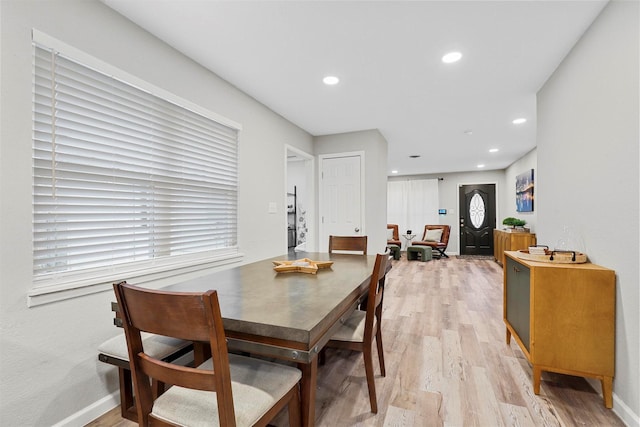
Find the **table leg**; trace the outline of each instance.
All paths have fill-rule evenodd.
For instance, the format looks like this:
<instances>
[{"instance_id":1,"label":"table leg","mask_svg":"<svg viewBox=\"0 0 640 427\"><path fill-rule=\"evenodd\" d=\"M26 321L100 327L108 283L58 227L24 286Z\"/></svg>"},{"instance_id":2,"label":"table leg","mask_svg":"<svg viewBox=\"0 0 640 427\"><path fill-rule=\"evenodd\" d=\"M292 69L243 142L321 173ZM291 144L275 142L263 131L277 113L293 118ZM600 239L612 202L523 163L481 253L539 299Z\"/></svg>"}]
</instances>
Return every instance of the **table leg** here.
<instances>
[{"instance_id":1,"label":"table leg","mask_svg":"<svg viewBox=\"0 0 640 427\"><path fill-rule=\"evenodd\" d=\"M301 389L301 401L302 423L303 427L313 427L315 423L315 404L317 381L318 357L316 353L309 363L301 363L297 365L302 370Z\"/></svg>"}]
</instances>

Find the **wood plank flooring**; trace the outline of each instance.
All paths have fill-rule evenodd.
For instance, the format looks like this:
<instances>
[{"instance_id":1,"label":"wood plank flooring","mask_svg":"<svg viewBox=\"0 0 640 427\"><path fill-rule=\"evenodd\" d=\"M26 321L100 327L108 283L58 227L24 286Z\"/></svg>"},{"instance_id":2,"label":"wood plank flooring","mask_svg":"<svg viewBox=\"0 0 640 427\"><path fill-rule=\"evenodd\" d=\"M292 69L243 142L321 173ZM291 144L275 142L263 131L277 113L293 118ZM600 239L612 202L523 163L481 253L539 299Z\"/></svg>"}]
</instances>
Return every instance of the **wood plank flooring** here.
<instances>
[{"instance_id":1,"label":"wood plank flooring","mask_svg":"<svg viewBox=\"0 0 640 427\"><path fill-rule=\"evenodd\" d=\"M505 341L505 328L502 318L502 268L491 259L464 259L455 257L427 262L407 261L403 253L402 259L394 262L387 279L382 330L387 372L384 378L380 376L376 358L374 354L379 413L374 415L370 411L362 354L341 350L328 349L325 365L319 367L316 407L316 425L321 427L344 426L487 426L625 426L612 411L605 408L601 396L582 378L544 372L540 395L534 395L532 387L532 369L513 339L509 347ZM136 424L120 418L117 408L88 425L94 427L130 427ZM288 426L286 413L281 413L273 424L279 426Z\"/></svg>"}]
</instances>

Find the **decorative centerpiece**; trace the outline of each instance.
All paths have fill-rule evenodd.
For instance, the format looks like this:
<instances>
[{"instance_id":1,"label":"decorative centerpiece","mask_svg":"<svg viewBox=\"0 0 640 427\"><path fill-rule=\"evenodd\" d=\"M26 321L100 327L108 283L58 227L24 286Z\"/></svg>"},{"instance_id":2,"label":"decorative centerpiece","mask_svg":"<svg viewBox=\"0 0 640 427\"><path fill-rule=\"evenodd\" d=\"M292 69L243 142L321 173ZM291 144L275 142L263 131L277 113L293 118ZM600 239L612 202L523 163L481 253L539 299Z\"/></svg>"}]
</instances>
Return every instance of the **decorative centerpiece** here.
<instances>
[{"instance_id":1,"label":"decorative centerpiece","mask_svg":"<svg viewBox=\"0 0 640 427\"><path fill-rule=\"evenodd\" d=\"M298 272L316 274L319 268L320 269L332 267L333 261L314 261L307 258L290 261L273 261L275 271L281 273Z\"/></svg>"}]
</instances>

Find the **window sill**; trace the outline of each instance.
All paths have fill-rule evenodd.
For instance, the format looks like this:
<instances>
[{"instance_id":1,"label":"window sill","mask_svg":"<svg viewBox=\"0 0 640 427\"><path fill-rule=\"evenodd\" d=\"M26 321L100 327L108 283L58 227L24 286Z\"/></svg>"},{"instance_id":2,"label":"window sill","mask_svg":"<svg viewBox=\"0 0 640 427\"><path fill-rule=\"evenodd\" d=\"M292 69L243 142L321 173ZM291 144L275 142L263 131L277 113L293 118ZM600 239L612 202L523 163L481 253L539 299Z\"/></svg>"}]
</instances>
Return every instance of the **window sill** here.
<instances>
[{"instance_id":1,"label":"window sill","mask_svg":"<svg viewBox=\"0 0 640 427\"><path fill-rule=\"evenodd\" d=\"M230 264L240 263L244 256L242 253L233 253L198 264L185 267L180 267L167 271L133 274L127 275L126 280L137 285L145 286L153 288L158 288L174 283L179 280L185 280L204 271L210 270L212 272ZM58 286L54 286L38 288L34 288L29 291L27 297L27 307L33 307L106 291L113 291L113 280L96 283L69 284ZM124 276L121 280L125 280Z\"/></svg>"}]
</instances>

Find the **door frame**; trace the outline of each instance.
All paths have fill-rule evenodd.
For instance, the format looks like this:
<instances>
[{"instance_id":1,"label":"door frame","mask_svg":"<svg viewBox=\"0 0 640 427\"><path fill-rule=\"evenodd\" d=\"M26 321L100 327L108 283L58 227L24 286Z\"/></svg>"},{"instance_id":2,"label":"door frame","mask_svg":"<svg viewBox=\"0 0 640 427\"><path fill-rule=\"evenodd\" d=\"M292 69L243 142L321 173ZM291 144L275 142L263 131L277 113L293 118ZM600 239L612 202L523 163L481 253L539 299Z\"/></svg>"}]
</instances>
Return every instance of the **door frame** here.
<instances>
[{"instance_id":1,"label":"door frame","mask_svg":"<svg viewBox=\"0 0 640 427\"><path fill-rule=\"evenodd\" d=\"M499 183L496 181L479 181L475 182L464 182L456 184L456 206L459 210L460 202L460 187L466 185L480 185L491 184L495 185L495 204L496 224L496 228L498 225L498 220L500 212L499 205L500 207L499 196L500 193L499 188ZM455 230L458 242L458 254L461 254L460 227L460 218L461 212L458 212L456 217L455 224L452 228L451 233L453 233L455 227ZM493 243L490 244L493 246Z\"/></svg>"},{"instance_id":2,"label":"door frame","mask_svg":"<svg viewBox=\"0 0 640 427\"><path fill-rule=\"evenodd\" d=\"M366 235L365 212L365 151L353 151L351 152L347 152L324 154L318 155L318 164L319 162L317 179L318 187L318 237L317 241L321 242L321 238L324 234L324 225L322 215L324 204L322 182L323 162L328 159L348 157L360 157L360 221L361 235ZM324 252L321 248L319 251Z\"/></svg>"},{"instance_id":3,"label":"door frame","mask_svg":"<svg viewBox=\"0 0 640 427\"><path fill-rule=\"evenodd\" d=\"M316 184L314 180L315 174L315 166L314 161L315 157L311 154L285 143L284 150L285 175L283 195L283 205L285 214L283 216L285 235L288 227L286 211L288 186L288 158L290 153L303 158L305 163L305 174L306 186L308 194L304 198L305 202L308 206L307 211L307 226L308 230L306 244L307 242L307 251L316 251L315 235L316 213L314 192L316 188ZM283 253L287 253L288 249L288 245L285 238L285 248Z\"/></svg>"}]
</instances>

